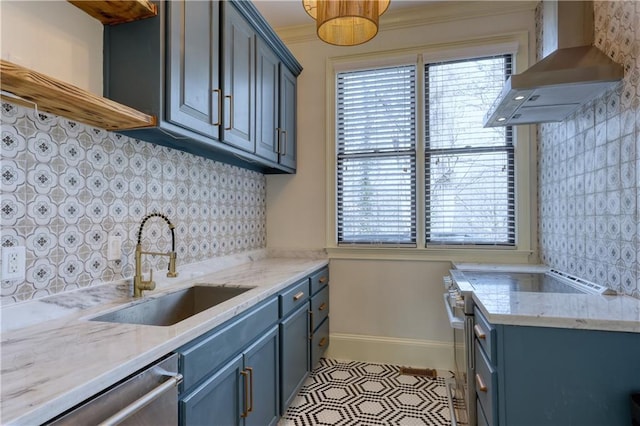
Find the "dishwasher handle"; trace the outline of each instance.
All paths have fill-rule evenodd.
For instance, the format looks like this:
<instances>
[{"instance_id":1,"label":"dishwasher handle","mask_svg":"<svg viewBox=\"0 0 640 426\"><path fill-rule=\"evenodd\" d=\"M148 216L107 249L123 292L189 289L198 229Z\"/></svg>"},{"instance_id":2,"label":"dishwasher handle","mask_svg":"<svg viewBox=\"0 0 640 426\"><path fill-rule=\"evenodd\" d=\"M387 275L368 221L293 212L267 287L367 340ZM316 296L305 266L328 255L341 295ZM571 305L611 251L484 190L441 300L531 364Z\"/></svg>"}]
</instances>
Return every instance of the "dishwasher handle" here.
<instances>
[{"instance_id":1,"label":"dishwasher handle","mask_svg":"<svg viewBox=\"0 0 640 426\"><path fill-rule=\"evenodd\" d=\"M454 315L450 302L450 296L448 293L444 293L443 295L445 307L451 327L455 329L464 329L464 320L457 317Z\"/></svg>"},{"instance_id":2,"label":"dishwasher handle","mask_svg":"<svg viewBox=\"0 0 640 426\"><path fill-rule=\"evenodd\" d=\"M98 426L110 426L118 424L140 411L142 408L150 403L172 388L179 385L184 377L180 373L172 376L166 381L113 415L101 422Z\"/></svg>"}]
</instances>

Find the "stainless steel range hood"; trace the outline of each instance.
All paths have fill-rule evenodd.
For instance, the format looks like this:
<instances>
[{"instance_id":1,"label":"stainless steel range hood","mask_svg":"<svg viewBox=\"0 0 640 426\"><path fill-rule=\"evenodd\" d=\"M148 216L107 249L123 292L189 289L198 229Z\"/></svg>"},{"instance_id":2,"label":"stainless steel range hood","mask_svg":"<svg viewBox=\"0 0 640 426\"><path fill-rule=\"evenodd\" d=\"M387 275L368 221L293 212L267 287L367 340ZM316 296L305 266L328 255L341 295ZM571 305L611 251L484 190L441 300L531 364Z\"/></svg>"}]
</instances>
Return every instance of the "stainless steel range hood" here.
<instances>
[{"instance_id":1,"label":"stainless steel range hood","mask_svg":"<svg viewBox=\"0 0 640 426\"><path fill-rule=\"evenodd\" d=\"M608 56L593 45L593 6L591 1L544 1L543 44L545 50L543 59L521 74L512 75L507 81L501 93L485 116L484 127L492 127L562 121L586 102L601 94L623 78L623 67L611 60Z\"/></svg>"}]
</instances>

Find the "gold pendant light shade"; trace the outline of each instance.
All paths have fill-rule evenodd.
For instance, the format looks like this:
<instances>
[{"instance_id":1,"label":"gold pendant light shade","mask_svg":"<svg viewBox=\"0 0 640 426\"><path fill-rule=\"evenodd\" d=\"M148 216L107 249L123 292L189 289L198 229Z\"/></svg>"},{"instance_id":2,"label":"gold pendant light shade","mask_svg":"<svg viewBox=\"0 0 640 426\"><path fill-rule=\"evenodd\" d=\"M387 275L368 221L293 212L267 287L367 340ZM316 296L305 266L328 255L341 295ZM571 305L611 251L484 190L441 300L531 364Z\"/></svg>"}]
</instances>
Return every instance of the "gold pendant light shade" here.
<instances>
[{"instance_id":1,"label":"gold pendant light shade","mask_svg":"<svg viewBox=\"0 0 640 426\"><path fill-rule=\"evenodd\" d=\"M379 17L389 6L390 0L303 0L303 6L308 14L316 20L318 37L327 43L340 46L351 46L364 43L372 39L378 32Z\"/></svg>"}]
</instances>

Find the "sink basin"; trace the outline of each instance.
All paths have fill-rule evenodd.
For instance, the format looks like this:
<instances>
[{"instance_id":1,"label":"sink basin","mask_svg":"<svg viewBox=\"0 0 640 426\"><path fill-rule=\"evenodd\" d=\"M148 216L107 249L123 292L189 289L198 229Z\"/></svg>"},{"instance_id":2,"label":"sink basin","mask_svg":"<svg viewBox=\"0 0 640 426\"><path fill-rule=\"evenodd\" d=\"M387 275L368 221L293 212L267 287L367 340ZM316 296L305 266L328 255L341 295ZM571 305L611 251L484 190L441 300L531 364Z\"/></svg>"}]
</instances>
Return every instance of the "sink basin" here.
<instances>
[{"instance_id":1,"label":"sink basin","mask_svg":"<svg viewBox=\"0 0 640 426\"><path fill-rule=\"evenodd\" d=\"M230 287L197 285L180 291L175 292L89 319L93 321L149 325L160 326L167 326L172 325L241 294L251 289L251 287Z\"/></svg>"}]
</instances>

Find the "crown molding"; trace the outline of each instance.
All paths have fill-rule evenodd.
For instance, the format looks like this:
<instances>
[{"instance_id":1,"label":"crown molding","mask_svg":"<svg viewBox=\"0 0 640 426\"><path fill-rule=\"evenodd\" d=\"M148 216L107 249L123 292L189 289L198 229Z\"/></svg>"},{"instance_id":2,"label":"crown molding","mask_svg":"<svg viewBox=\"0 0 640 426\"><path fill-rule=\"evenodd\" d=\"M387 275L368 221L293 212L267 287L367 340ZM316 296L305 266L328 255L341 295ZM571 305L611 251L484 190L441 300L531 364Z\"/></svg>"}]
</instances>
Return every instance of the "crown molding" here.
<instances>
[{"instance_id":1,"label":"crown molding","mask_svg":"<svg viewBox=\"0 0 640 426\"><path fill-rule=\"evenodd\" d=\"M489 16L497 16L521 12L533 12L539 1L449 1L433 3L417 8L409 8L387 13L380 18L380 32L447 22L458 21ZM309 24L276 28L275 30L279 37L286 43L299 43L317 40L315 24Z\"/></svg>"}]
</instances>

